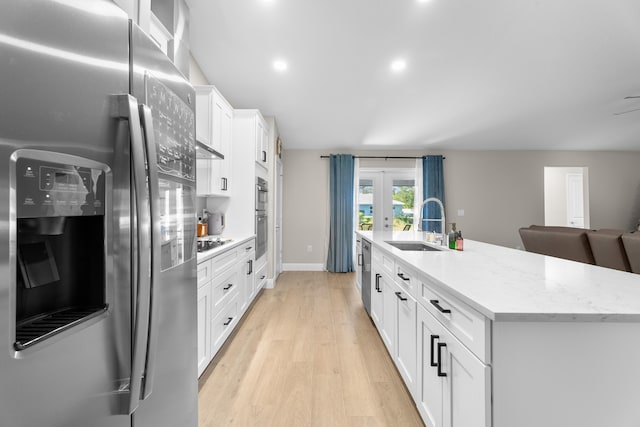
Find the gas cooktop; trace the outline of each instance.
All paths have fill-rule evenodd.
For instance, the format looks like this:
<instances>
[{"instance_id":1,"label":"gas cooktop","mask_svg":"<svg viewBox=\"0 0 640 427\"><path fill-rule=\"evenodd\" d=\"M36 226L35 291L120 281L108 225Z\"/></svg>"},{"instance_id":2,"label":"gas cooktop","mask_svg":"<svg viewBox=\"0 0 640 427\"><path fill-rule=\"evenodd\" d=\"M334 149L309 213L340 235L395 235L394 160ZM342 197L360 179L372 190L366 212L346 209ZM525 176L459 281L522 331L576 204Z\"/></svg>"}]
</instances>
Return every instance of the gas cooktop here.
<instances>
[{"instance_id":1,"label":"gas cooktop","mask_svg":"<svg viewBox=\"0 0 640 427\"><path fill-rule=\"evenodd\" d=\"M204 237L198 237L197 244L197 252L203 252L231 242L231 239L214 236L206 236Z\"/></svg>"}]
</instances>

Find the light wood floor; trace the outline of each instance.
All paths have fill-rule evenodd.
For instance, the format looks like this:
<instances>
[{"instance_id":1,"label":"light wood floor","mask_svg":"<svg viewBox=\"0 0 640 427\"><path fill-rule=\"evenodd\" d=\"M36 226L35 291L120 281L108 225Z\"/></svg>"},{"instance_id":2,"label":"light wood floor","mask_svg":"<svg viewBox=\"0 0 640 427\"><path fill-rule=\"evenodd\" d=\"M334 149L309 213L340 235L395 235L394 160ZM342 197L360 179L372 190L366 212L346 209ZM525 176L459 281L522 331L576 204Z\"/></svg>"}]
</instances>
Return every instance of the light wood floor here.
<instances>
[{"instance_id":1,"label":"light wood floor","mask_svg":"<svg viewBox=\"0 0 640 427\"><path fill-rule=\"evenodd\" d=\"M231 338L201 378L199 397L199 427L236 425L245 426L423 426L420 417L374 326L366 314L354 283L354 274L315 272L285 272L279 276L275 289L264 290L246 316L235 336Z\"/></svg>"}]
</instances>

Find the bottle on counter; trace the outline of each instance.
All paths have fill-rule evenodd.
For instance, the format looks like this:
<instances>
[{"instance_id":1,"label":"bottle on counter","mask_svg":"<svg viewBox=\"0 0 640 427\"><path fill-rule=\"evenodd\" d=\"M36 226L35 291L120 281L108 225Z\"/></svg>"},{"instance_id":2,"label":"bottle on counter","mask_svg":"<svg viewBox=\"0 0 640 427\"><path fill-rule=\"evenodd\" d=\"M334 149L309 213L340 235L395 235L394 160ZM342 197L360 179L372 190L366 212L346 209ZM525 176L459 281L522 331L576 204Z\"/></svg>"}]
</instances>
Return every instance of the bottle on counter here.
<instances>
[{"instance_id":1,"label":"bottle on counter","mask_svg":"<svg viewBox=\"0 0 640 427\"><path fill-rule=\"evenodd\" d=\"M451 230L449 231L448 238L448 245L450 249L456 249L456 238L457 236L456 223L451 223Z\"/></svg>"},{"instance_id":2,"label":"bottle on counter","mask_svg":"<svg viewBox=\"0 0 640 427\"><path fill-rule=\"evenodd\" d=\"M461 231L458 231L457 234L455 244L455 249L459 251L463 251L464 247L464 239L463 239Z\"/></svg>"}]
</instances>

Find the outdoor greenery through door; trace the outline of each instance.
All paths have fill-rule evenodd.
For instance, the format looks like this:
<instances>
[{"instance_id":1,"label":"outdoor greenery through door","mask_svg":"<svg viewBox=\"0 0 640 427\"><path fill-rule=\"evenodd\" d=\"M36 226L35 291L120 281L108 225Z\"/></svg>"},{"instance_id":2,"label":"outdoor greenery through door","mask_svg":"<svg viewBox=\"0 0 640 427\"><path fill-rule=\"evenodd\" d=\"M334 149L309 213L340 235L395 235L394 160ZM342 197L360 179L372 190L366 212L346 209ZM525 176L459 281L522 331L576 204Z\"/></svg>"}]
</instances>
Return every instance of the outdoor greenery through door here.
<instances>
[{"instance_id":1,"label":"outdoor greenery through door","mask_svg":"<svg viewBox=\"0 0 640 427\"><path fill-rule=\"evenodd\" d=\"M415 171L411 169L376 171L369 171L361 169L359 177L357 208L358 218L358 228L362 230L379 230L392 231L413 230L413 224L415 185Z\"/></svg>"}]
</instances>

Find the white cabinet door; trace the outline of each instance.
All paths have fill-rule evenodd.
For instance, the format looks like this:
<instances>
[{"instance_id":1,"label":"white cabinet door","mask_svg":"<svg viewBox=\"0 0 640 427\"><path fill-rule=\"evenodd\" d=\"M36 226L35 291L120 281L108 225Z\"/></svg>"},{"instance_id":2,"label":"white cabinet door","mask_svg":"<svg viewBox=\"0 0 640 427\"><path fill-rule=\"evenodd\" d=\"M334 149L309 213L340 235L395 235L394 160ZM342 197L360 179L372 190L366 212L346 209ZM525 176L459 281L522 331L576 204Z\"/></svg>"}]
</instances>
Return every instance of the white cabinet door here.
<instances>
[{"instance_id":1,"label":"white cabinet door","mask_svg":"<svg viewBox=\"0 0 640 427\"><path fill-rule=\"evenodd\" d=\"M206 368L211 360L212 353L211 352L211 282L208 283L198 288L197 295L197 356L198 376L200 376Z\"/></svg>"},{"instance_id":2,"label":"white cabinet door","mask_svg":"<svg viewBox=\"0 0 640 427\"><path fill-rule=\"evenodd\" d=\"M382 291L382 319L381 326L379 329L380 334L390 355L394 355L395 354L396 304L397 298L395 292L395 286L392 279L383 274L379 280L379 286Z\"/></svg>"},{"instance_id":3,"label":"white cabinet door","mask_svg":"<svg viewBox=\"0 0 640 427\"><path fill-rule=\"evenodd\" d=\"M195 87L196 95L196 139L206 145L213 146L213 119L212 115L213 95L214 92L212 88L207 86L203 86L199 87Z\"/></svg>"},{"instance_id":4,"label":"white cabinet door","mask_svg":"<svg viewBox=\"0 0 640 427\"><path fill-rule=\"evenodd\" d=\"M361 293L362 273L362 244L361 237L357 236L356 239L356 268L355 266L356 272L356 286L359 293Z\"/></svg>"},{"instance_id":5,"label":"white cabinet door","mask_svg":"<svg viewBox=\"0 0 640 427\"><path fill-rule=\"evenodd\" d=\"M418 305L417 316L417 363L417 381L416 394L414 399L424 422L430 427L443 427L443 382L437 371L437 345L441 333L442 327L435 318L422 307Z\"/></svg>"},{"instance_id":6,"label":"white cabinet door","mask_svg":"<svg viewBox=\"0 0 640 427\"><path fill-rule=\"evenodd\" d=\"M371 317L379 331L383 329L384 317L384 301L383 288L390 283L388 280L383 280L383 276L378 268L377 268L372 265L371 280L372 284L371 293Z\"/></svg>"},{"instance_id":7,"label":"white cabinet door","mask_svg":"<svg viewBox=\"0 0 640 427\"><path fill-rule=\"evenodd\" d=\"M416 326L417 318L416 314L417 306L415 299L404 290L394 283L396 299L396 316L395 329L396 343L395 347L394 360L399 371L405 382L405 384L412 395L415 396L416 392Z\"/></svg>"},{"instance_id":8,"label":"white cabinet door","mask_svg":"<svg viewBox=\"0 0 640 427\"><path fill-rule=\"evenodd\" d=\"M211 160L207 159L197 159L197 195L216 195L229 196L229 177L231 158L233 108L213 86L196 86L196 140L210 146L223 155L224 159Z\"/></svg>"},{"instance_id":9,"label":"white cabinet door","mask_svg":"<svg viewBox=\"0 0 640 427\"><path fill-rule=\"evenodd\" d=\"M255 158L257 163L266 168L267 168L268 158L268 129L266 123L262 121L261 117L256 117L256 129L255 152Z\"/></svg>"},{"instance_id":10,"label":"white cabinet door","mask_svg":"<svg viewBox=\"0 0 640 427\"><path fill-rule=\"evenodd\" d=\"M245 311L255 296L256 291L254 281L255 274L254 270L255 256L254 244L252 240L244 249L244 254L241 261L238 265L239 272L240 294L239 309L241 314Z\"/></svg>"},{"instance_id":11,"label":"white cabinet door","mask_svg":"<svg viewBox=\"0 0 640 427\"><path fill-rule=\"evenodd\" d=\"M418 307L418 382L415 399L419 410L426 424L433 427L484 427L491 426L490 393L490 368L476 357L439 322L422 307Z\"/></svg>"},{"instance_id":12,"label":"white cabinet door","mask_svg":"<svg viewBox=\"0 0 640 427\"><path fill-rule=\"evenodd\" d=\"M491 413L490 404L491 400L490 375L490 368L484 364L446 330L442 330L444 338L439 357L442 373L447 376L442 377L444 386L443 413L444 426L451 427L484 427L491 426Z\"/></svg>"}]
</instances>

